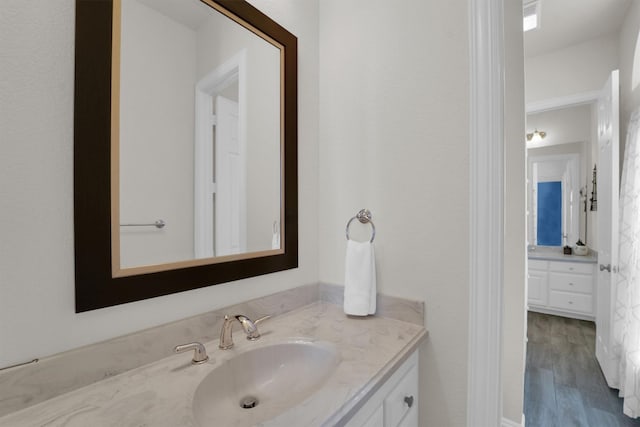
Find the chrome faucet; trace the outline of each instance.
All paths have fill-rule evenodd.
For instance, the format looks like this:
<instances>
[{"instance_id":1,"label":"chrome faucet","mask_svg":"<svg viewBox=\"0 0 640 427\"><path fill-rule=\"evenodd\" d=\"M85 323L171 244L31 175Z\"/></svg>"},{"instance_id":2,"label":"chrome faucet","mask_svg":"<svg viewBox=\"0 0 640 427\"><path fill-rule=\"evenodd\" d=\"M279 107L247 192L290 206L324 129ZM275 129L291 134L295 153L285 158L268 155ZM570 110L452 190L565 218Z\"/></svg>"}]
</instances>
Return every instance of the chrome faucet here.
<instances>
[{"instance_id":1,"label":"chrome faucet","mask_svg":"<svg viewBox=\"0 0 640 427\"><path fill-rule=\"evenodd\" d=\"M206 352L204 345L198 342L195 342L176 346L173 350L177 353L193 350L194 351L194 355L192 360L192 364L201 364L207 362L209 358Z\"/></svg>"},{"instance_id":2,"label":"chrome faucet","mask_svg":"<svg viewBox=\"0 0 640 427\"><path fill-rule=\"evenodd\" d=\"M222 326L219 343L219 348L225 350L230 349L234 346L232 332L233 325L235 319L239 322L247 336L247 339L253 341L259 339L261 336L256 325L272 316L265 316L255 321L255 322L246 316L242 315L238 315L231 317L225 315L224 321Z\"/></svg>"}]
</instances>

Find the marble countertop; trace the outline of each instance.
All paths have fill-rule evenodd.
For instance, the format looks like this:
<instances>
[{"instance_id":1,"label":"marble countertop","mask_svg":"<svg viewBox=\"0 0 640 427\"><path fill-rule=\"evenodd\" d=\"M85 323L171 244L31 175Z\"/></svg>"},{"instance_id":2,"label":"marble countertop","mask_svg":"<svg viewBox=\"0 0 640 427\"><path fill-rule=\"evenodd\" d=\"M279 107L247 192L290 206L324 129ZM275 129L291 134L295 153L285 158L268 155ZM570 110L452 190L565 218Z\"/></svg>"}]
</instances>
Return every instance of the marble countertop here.
<instances>
[{"instance_id":1,"label":"marble countertop","mask_svg":"<svg viewBox=\"0 0 640 427\"><path fill-rule=\"evenodd\" d=\"M590 263L597 263L597 253L590 249L588 254L583 256L571 254L572 255L567 255L563 254L562 248L550 247L537 247L533 250L528 250L528 258L531 260L540 260L563 261Z\"/></svg>"},{"instance_id":2,"label":"marble countertop","mask_svg":"<svg viewBox=\"0 0 640 427\"><path fill-rule=\"evenodd\" d=\"M0 426L63 426L67 427L106 426L154 426L181 427L196 426L192 409L194 393L201 380L213 370L235 355L262 346L297 338L331 342L339 348L340 363L318 391L300 404L266 422L255 424L248 417L245 425L276 426L290 425L323 426L342 425L355 411L419 345L426 335L425 327L419 325L383 317L351 318L344 315L339 305L321 301L275 317L259 326L263 337L254 343L241 338L243 334L237 333L234 349L218 350L217 340L205 343L210 357L207 363L200 365L190 364L192 353L177 354L42 402L0 418Z\"/></svg>"}]
</instances>

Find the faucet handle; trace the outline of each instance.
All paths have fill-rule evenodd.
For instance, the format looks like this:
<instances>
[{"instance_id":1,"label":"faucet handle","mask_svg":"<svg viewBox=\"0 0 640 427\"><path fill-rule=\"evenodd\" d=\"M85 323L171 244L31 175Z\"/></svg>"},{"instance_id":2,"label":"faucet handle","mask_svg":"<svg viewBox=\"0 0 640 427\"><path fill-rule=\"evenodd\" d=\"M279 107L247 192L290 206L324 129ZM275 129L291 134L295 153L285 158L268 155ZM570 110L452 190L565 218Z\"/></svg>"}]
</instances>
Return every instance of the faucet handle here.
<instances>
[{"instance_id":1,"label":"faucet handle","mask_svg":"<svg viewBox=\"0 0 640 427\"><path fill-rule=\"evenodd\" d=\"M176 346L174 349L175 353L179 353L187 351L194 350L194 355L192 360L192 364L201 364L207 362L209 358L206 352L204 345L198 342L195 342Z\"/></svg>"},{"instance_id":2,"label":"faucet handle","mask_svg":"<svg viewBox=\"0 0 640 427\"><path fill-rule=\"evenodd\" d=\"M243 315L236 315L235 317L239 322L242 325L243 329L247 336L247 339L253 341L259 339L261 335L260 334L257 327L257 324L271 317L270 315L265 316L255 321L253 321L247 317Z\"/></svg>"},{"instance_id":3,"label":"faucet handle","mask_svg":"<svg viewBox=\"0 0 640 427\"><path fill-rule=\"evenodd\" d=\"M258 319L254 322L256 325L262 322L271 318L273 316L269 315L266 315Z\"/></svg>"},{"instance_id":4,"label":"faucet handle","mask_svg":"<svg viewBox=\"0 0 640 427\"><path fill-rule=\"evenodd\" d=\"M255 332L251 333L252 334L247 334L247 339L253 341L258 339L262 336L261 335L257 328L257 325L262 322L272 317L271 315L266 315L254 321Z\"/></svg>"}]
</instances>

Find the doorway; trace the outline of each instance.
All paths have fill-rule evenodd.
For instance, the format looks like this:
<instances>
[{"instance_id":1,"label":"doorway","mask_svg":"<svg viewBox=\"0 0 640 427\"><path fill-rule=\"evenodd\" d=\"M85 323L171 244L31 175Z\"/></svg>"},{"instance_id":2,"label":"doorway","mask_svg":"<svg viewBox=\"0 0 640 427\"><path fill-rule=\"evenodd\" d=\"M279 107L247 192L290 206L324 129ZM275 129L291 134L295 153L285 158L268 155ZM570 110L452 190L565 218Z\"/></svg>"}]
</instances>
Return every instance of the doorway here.
<instances>
[{"instance_id":1,"label":"doorway","mask_svg":"<svg viewBox=\"0 0 640 427\"><path fill-rule=\"evenodd\" d=\"M527 217L529 245L528 327L533 328L526 333L528 337L525 383L525 413L529 425L545 425L551 421L540 413L543 407L555 421L570 419L588 418L588 414L595 411L600 415L616 416L624 414L606 410L622 405L610 405L605 408L595 406L591 403L597 396L606 401L613 392L602 386L609 384L609 355L610 323L614 290L611 276L597 275L595 265L611 258L611 247L617 247L617 210L618 85L616 69L595 99L588 102L589 96L580 96L580 104L572 106L571 99L556 103L558 108L547 108L542 119L539 112L530 112L528 126L549 126L544 135L558 134L555 140L529 147L529 205ZM548 167L546 174L553 178L565 176L567 168L560 168L562 156L540 157L541 150L546 150L545 155L560 151L575 150L574 159L582 158L577 188L569 192L580 194L581 200L575 200L571 194L567 199L570 204L561 203L562 217L571 218L579 209L578 218L562 221L563 249L541 246L537 231L535 185L538 181L536 163L540 159L556 163ZM590 165L600 163L600 178L606 185L600 189L605 201L599 216L595 196L597 187L595 179L589 184ZM581 258L573 256L571 242L575 239L575 225L579 225L578 241L589 242L593 256ZM576 357L582 357L583 365L575 365L570 375L562 368ZM575 402L575 414L562 406L571 395ZM579 366L582 370L579 375L583 378L589 378L588 384L573 380ZM560 116L564 128L554 127L555 114ZM588 233L588 222L597 225L597 233ZM577 120L567 120L568 107L575 109L572 113ZM594 333L594 340L585 339L585 331ZM589 114L575 115L585 105ZM575 135L582 135L580 145L573 142ZM586 198L590 190L592 195L590 210ZM565 328L566 324L572 322L581 327ZM540 328L540 323L549 323L555 327ZM620 425L616 422L595 425ZM575 348L566 343L581 344ZM541 335L544 329L548 336Z\"/></svg>"},{"instance_id":2,"label":"doorway","mask_svg":"<svg viewBox=\"0 0 640 427\"><path fill-rule=\"evenodd\" d=\"M247 251L247 238L246 129L246 52L244 48L198 81L195 91L195 134L194 213L194 249L196 258L203 258L243 253Z\"/></svg>"}]
</instances>

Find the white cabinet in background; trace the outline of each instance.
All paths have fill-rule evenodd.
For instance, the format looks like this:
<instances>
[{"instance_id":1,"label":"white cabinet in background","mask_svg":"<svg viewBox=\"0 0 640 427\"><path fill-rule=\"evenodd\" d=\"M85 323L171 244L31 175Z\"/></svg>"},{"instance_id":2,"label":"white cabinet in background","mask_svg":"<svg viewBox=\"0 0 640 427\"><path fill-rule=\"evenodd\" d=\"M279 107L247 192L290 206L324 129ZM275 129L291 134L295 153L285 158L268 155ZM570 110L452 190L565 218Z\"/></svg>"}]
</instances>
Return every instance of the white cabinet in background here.
<instances>
[{"instance_id":1,"label":"white cabinet in background","mask_svg":"<svg viewBox=\"0 0 640 427\"><path fill-rule=\"evenodd\" d=\"M418 427L418 351L416 350L368 400L346 425L346 427Z\"/></svg>"},{"instance_id":2,"label":"white cabinet in background","mask_svg":"<svg viewBox=\"0 0 640 427\"><path fill-rule=\"evenodd\" d=\"M547 306L547 291L548 273L545 271L535 270L529 269L528 278L528 303L540 306Z\"/></svg>"},{"instance_id":3,"label":"white cabinet in background","mask_svg":"<svg viewBox=\"0 0 640 427\"><path fill-rule=\"evenodd\" d=\"M595 263L564 261L529 260L528 275L528 303L530 311L535 311L575 318L593 320L595 316Z\"/></svg>"}]
</instances>

